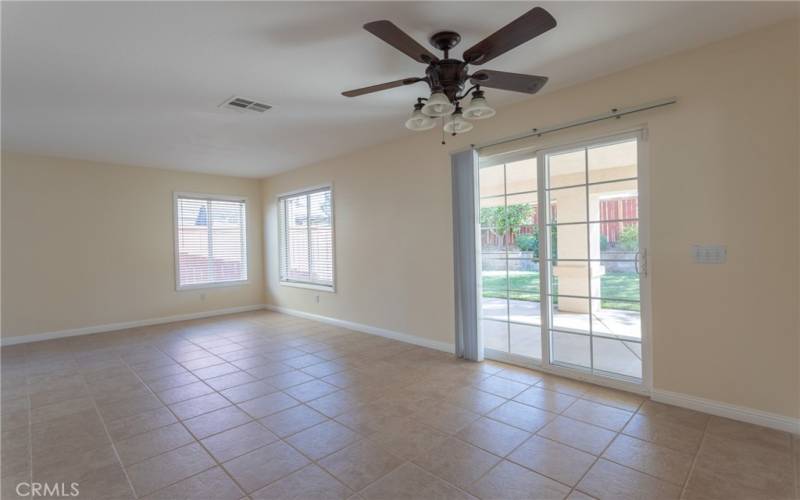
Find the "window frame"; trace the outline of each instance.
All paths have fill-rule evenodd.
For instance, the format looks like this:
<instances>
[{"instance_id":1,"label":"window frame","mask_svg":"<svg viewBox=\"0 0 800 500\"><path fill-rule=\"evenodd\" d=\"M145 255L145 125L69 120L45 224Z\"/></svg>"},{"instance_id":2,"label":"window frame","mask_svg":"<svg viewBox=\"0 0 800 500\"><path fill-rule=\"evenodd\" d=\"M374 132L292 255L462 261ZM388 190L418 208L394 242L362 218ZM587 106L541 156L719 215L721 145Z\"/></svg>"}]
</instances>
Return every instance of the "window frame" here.
<instances>
[{"instance_id":1,"label":"window frame","mask_svg":"<svg viewBox=\"0 0 800 500\"><path fill-rule=\"evenodd\" d=\"M334 187L332 182L330 182L281 193L276 196L276 202L277 208L276 212L278 239L278 269L279 285L289 287L307 289L331 293L336 293L337 286L336 255L335 204ZM330 190L331 216L331 270L332 274L331 285L322 285L317 283L300 281L285 280L281 274L283 261L281 248L285 245L285 221L281 222L281 203L283 199L301 195L308 195L325 190ZM284 230L280 230L283 224Z\"/></svg>"},{"instance_id":2,"label":"window frame","mask_svg":"<svg viewBox=\"0 0 800 500\"><path fill-rule=\"evenodd\" d=\"M174 273L175 277L175 288L176 292L213 288L233 287L251 284L249 258L250 254L248 242L248 226L247 219L249 211L248 206L249 202L248 197L190 192L182 192L174 191L173 196ZM186 285L180 285L179 228L179 219L178 200L181 198L189 198L213 201L225 201L240 202L244 204L245 214L244 221L244 235L243 239L245 272L246 276L244 280L201 283Z\"/></svg>"}]
</instances>

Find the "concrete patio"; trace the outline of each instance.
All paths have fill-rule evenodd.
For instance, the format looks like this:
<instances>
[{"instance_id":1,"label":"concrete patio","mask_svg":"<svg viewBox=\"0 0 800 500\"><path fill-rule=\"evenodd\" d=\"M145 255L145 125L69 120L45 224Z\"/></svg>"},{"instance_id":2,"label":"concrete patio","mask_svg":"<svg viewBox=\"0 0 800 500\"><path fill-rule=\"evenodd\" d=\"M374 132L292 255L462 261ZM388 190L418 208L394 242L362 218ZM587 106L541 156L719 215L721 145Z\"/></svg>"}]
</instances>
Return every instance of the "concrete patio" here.
<instances>
[{"instance_id":1,"label":"concrete patio","mask_svg":"<svg viewBox=\"0 0 800 500\"><path fill-rule=\"evenodd\" d=\"M595 334L617 337L613 339L595 337L591 350L589 344L589 313L561 313L556 307L553 318L554 326L562 332L554 332L552 349L554 360L558 362L590 368L590 351L594 351L594 369L606 371L637 378L641 378L641 320L638 312L609 309L598 309L592 316L592 327ZM485 347L493 350L541 359L541 330L538 326L541 322L540 303L528 301L482 298L482 325Z\"/></svg>"}]
</instances>

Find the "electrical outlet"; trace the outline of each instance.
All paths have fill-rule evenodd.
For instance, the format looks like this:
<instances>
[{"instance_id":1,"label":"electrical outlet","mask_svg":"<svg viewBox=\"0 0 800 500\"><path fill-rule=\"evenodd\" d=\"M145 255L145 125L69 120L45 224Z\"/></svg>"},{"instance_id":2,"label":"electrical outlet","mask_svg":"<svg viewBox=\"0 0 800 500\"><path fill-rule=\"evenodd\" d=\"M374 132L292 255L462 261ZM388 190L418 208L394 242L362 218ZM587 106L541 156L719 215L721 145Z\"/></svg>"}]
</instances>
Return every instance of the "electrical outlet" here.
<instances>
[{"instance_id":1,"label":"electrical outlet","mask_svg":"<svg viewBox=\"0 0 800 500\"><path fill-rule=\"evenodd\" d=\"M318 304L320 301L320 295L316 295L315 298L315 302Z\"/></svg>"},{"instance_id":2,"label":"electrical outlet","mask_svg":"<svg viewBox=\"0 0 800 500\"><path fill-rule=\"evenodd\" d=\"M726 246L716 244L714 245L693 245L692 252L694 262L698 264L725 264L727 257L727 251Z\"/></svg>"}]
</instances>

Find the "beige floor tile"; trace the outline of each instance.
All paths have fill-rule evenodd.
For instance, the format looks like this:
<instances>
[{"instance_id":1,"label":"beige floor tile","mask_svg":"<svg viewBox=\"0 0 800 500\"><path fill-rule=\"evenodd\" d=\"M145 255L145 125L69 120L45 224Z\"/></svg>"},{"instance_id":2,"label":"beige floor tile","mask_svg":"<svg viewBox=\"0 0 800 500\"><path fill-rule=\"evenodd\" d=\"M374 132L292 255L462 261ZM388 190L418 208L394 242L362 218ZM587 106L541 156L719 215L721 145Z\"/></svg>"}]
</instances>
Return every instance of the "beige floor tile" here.
<instances>
[{"instance_id":1,"label":"beige floor tile","mask_svg":"<svg viewBox=\"0 0 800 500\"><path fill-rule=\"evenodd\" d=\"M360 436L346 427L334 421L329 420L288 437L286 441L305 455L315 460L319 459L337 451L360 439Z\"/></svg>"},{"instance_id":2,"label":"beige floor tile","mask_svg":"<svg viewBox=\"0 0 800 500\"><path fill-rule=\"evenodd\" d=\"M614 439L615 433L605 429L565 417L560 416L539 430L538 434L542 436L590 453L596 455L600 455L608 444Z\"/></svg>"},{"instance_id":3,"label":"beige floor tile","mask_svg":"<svg viewBox=\"0 0 800 500\"><path fill-rule=\"evenodd\" d=\"M245 496L242 491L220 467L215 467L211 469L181 481L144 497L148 500L195 500L199 499L228 500L237 500Z\"/></svg>"},{"instance_id":4,"label":"beige floor tile","mask_svg":"<svg viewBox=\"0 0 800 500\"><path fill-rule=\"evenodd\" d=\"M581 396L590 390L593 386L589 384L575 380L557 376L543 374L542 379L536 386L549 390L577 397Z\"/></svg>"},{"instance_id":5,"label":"beige floor tile","mask_svg":"<svg viewBox=\"0 0 800 500\"><path fill-rule=\"evenodd\" d=\"M272 363L262 356L256 354L256 355L246 357L235 360L231 360L231 364L242 370L248 370L259 366L263 366Z\"/></svg>"},{"instance_id":6,"label":"beige floor tile","mask_svg":"<svg viewBox=\"0 0 800 500\"><path fill-rule=\"evenodd\" d=\"M314 377L320 378L337 373L346 369L346 365L335 361L327 361L302 368L302 371Z\"/></svg>"},{"instance_id":7,"label":"beige floor tile","mask_svg":"<svg viewBox=\"0 0 800 500\"><path fill-rule=\"evenodd\" d=\"M575 397L549 390L536 386L528 389L515 397L514 400L518 402L554 413L561 413L576 401Z\"/></svg>"},{"instance_id":8,"label":"beige floor tile","mask_svg":"<svg viewBox=\"0 0 800 500\"><path fill-rule=\"evenodd\" d=\"M171 410L180 420L186 420L218 409L232 405L229 401L217 393L213 393L202 396L177 403L169 406Z\"/></svg>"},{"instance_id":9,"label":"beige floor tile","mask_svg":"<svg viewBox=\"0 0 800 500\"><path fill-rule=\"evenodd\" d=\"M119 464L116 454L111 446L106 445L84 451L78 451L59 456L47 456L45 460L33 458L33 480L37 482L48 482L53 483L65 481L70 482L85 475L91 475L95 471Z\"/></svg>"},{"instance_id":10,"label":"beige floor tile","mask_svg":"<svg viewBox=\"0 0 800 500\"><path fill-rule=\"evenodd\" d=\"M191 371L200 370L209 367L225 363L225 360L214 355L210 355L205 357L193 359L193 360L182 362L183 367Z\"/></svg>"},{"instance_id":11,"label":"beige floor tile","mask_svg":"<svg viewBox=\"0 0 800 500\"><path fill-rule=\"evenodd\" d=\"M360 407L365 401L353 393L347 390L342 390L314 400L307 403L309 406L330 418L332 418Z\"/></svg>"},{"instance_id":12,"label":"beige floor tile","mask_svg":"<svg viewBox=\"0 0 800 500\"><path fill-rule=\"evenodd\" d=\"M138 496L144 496L157 490L208 469L215 465L213 460L202 448L199 444L194 443L127 467L128 476Z\"/></svg>"},{"instance_id":13,"label":"beige floor tile","mask_svg":"<svg viewBox=\"0 0 800 500\"><path fill-rule=\"evenodd\" d=\"M250 422L250 423L230 429L202 440L201 443L219 462L224 462L273 442L279 439L273 434L257 422Z\"/></svg>"},{"instance_id":14,"label":"beige floor tile","mask_svg":"<svg viewBox=\"0 0 800 500\"><path fill-rule=\"evenodd\" d=\"M507 400L503 398L472 387L465 387L454 391L448 392L445 399L449 402L463 408L479 414L485 414L496 408L506 402Z\"/></svg>"},{"instance_id":15,"label":"beige floor tile","mask_svg":"<svg viewBox=\"0 0 800 500\"><path fill-rule=\"evenodd\" d=\"M284 390L289 395L302 402L307 402L330 394L341 390L337 387L319 380L314 380L299 385L293 386Z\"/></svg>"},{"instance_id":16,"label":"beige floor tile","mask_svg":"<svg viewBox=\"0 0 800 500\"><path fill-rule=\"evenodd\" d=\"M641 406L638 413L647 417L657 422L662 422L676 424L704 431L710 419L709 415L683 408L647 400Z\"/></svg>"},{"instance_id":17,"label":"beige floor tile","mask_svg":"<svg viewBox=\"0 0 800 500\"><path fill-rule=\"evenodd\" d=\"M117 463L113 463L102 468L94 469L84 469L81 475L70 478L70 484L74 481L77 485L79 495L75 498L114 500L133 500L135 497L128 480L122 467Z\"/></svg>"},{"instance_id":18,"label":"beige floor tile","mask_svg":"<svg viewBox=\"0 0 800 500\"><path fill-rule=\"evenodd\" d=\"M543 374L529 369L522 368L511 366L507 366L493 376L504 378L529 385L533 385L539 382L543 379Z\"/></svg>"},{"instance_id":19,"label":"beige floor tile","mask_svg":"<svg viewBox=\"0 0 800 500\"><path fill-rule=\"evenodd\" d=\"M664 499L676 499L680 497L681 491L680 487L608 461L601 458L590 470L577 486L579 490L599 499L612 499L616 500L639 499L657 500Z\"/></svg>"},{"instance_id":20,"label":"beige floor tile","mask_svg":"<svg viewBox=\"0 0 800 500\"><path fill-rule=\"evenodd\" d=\"M633 415L632 413L627 411L586 400L578 400L563 412L563 415L578 420L602 427L614 431L621 431L625 426Z\"/></svg>"},{"instance_id":21,"label":"beige floor tile","mask_svg":"<svg viewBox=\"0 0 800 500\"><path fill-rule=\"evenodd\" d=\"M592 385L581 397L595 402L632 412L636 412L646 398L637 394L630 393L600 386Z\"/></svg>"},{"instance_id":22,"label":"beige floor tile","mask_svg":"<svg viewBox=\"0 0 800 500\"><path fill-rule=\"evenodd\" d=\"M214 378L240 371L236 366L228 363L224 363L216 365L194 370L191 371L195 376L203 380Z\"/></svg>"},{"instance_id":23,"label":"beige floor tile","mask_svg":"<svg viewBox=\"0 0 800 500\"><path fill-rule=\"evenodd\" d=\"M230 406L217 410L183 421L183 423L190 432L198 439L203 439L207 437L241 425L252 420L250 416L235 406Z\"/></svg>"},{"instance_id":24,"label":"beige floor tile","mask_svg":"<svg viewBox=\"0 0 800 500\"><path fill-rule=\"evenodd\" d=\"M637 395L495 362L470 363L440 352L272 312L255 312L3 348L0 385L2 497L14 498L7 482L24 479L57 480L83 479L83 498L131 498L132 492L118 458L128 464L136 487L161 498L240 498L244 493L226 471L235 471L248 493L280 498L300 494L311 498L325 487L350 498L473 498L437 473L484 497L549 497L553 479L565 485L579 484L569 497L671 497L686 479L685 499L791 499L800 485L800 443L784 433L655 402ZM196 440L203 440L228 469L224 471ZM428 471L402 460L416 460L432 470ZM302 452L277 438L293 440ZM310 467L308 453L320 462ZM531 431L538 434L519 444ZM508 453L507 462L494 455Z\"/></svg>"},{"instance_id":25,"label":"beige floor tile","mask_svg":"<svg viewBox=\"0 0 800 500\"><path fill-rule=\"evenodd\" d=\"M277 388L282 390L308 382L315 380L313 376L298 370L291 370L265 378L264 381Z\"/></svg>"},{"instance_id":26,"label":"beige floor tile","mask_svg":"<svg viewBox=\"0 0 800 500\"><path fill-rule=\"evenodd\" d=\"M413 418L433 428L449 434L455 434L460 431L479 418L478 414L443 401L438 401L433 404L421 405L424 407L413 414Z\"/></svg>"},{"instance_id":27,"label":"beige floor tile","mask_svg":"<svg viewBox=\"0 0 800 500\"><path fill-rule=\"evenodd\" d=\"M754 444L744 445L734 440L707 434L704 439L686 487L690 497L700 497L712 499L781 499L790 498L796 493L794 485L794 473L791 458L789 454Z\"/></svg>"},{"instance_id":28,"label":"beige floor tile","mask_svg":"<svg viewBox=\"0 0 800 500\"><path fill-rule=\"evenodd\" d=\"M364 440L353 444L321 460L319 464L338 479L352 489L358 491L400 466L404 461L369 441Z\"/></svg>"},{"instance_id":29,"label":"beige floor tile","mask_svg":"<svg viewBox=\"0 0 800 500\"><path fill-rule=\"evenodd\" d=\"M147 383L151 390L157 393L194 383L201 381L189 372L185 372L154 380Z\"/></svg>"},{"instance_id":30,"label":"beige floor tile","mask_svg":"<svg viewBox=\"0 0 800 500\"><path fill-rule=\"evenodd\" d=\"M608 448L602 456L607 459L675 484L682 486L686 480L693 461L694 455L674 450L646 441L641 440L621 434L617 436L612 444Z\"/></svg>"},{"instance_id":31,"label":"beige floor tile","mask_svg":"<svg viewBox=\"0 0 800 500\"><path fill-rule=\"evenodd\" d=\"M285 443L278 441L222 464L223 466L242 488L249 493L257 490L309 464L309 460Z\"/></svg>"},{"instance_id":32,"label":"beige floor tile","mask_svg":"<svg viewBox=\"0 0 800 500\"><path fill-rule=\"evenodd\" d=\"M201 396L214 392L214 390L203 382L195 382L190 384L172 388L155 393L164 404L169 405Z\"/></svg>"},{"instance_id":33,"label":"beige floor tile","mask_svg":"<svg viewBox=\"0 0 800 500\"><path fill-rule=\"evenodd\" d=\"M299 405L265 417L259 420L263 425L279 437L283 438L304 430L326 421L328 417L305 405Z\"/></svg>"},{"instance_id":34,"label":"beige floor tile","mask_svg":"<svg viewBox=\"0 0 800 500\"><path fill-rule=\"evenodd\" d=\"M512 463L504 460L485 475L467 490L483 500L501 500L562 499L569 493L570 489L564 485Z\"/></svg>"},{"instance_id":35,"label":"beige floor tile","mask_svg":"<svg viewBox=\"0 0 800 500\"><path fill-rule=\"evenodd\" d=\"M463 440L498 456L505 456L530 437L530 433L503 423L487 418L483 417L471 424L458 433L457 437Z\"/></svg>"},{"instance_id":36,"label":"beige floor tile","mask_svg":"<svg viewBox=\"0 0 800 500\"><path fill-rule=\"evenodd\" d=\"M106 423L107 428L112 440L119 441L177 422L177 420L171 412L165 407L161 407L154 410L147 411L130 417L127 417Z\"/></svg>"},{"instance_id":37,"label":"beige floor tile","mask_svg":"<svg viewBox=\"0 0 800 500\"><path fill-rule=\"evenodd\" d=\"M527 389L529 385L511 380L509 379L496 376L491 376L473 384L476 388L507 399L511 399Z\"/></svg>"},{"instance_id":38,"label":"beige floor tile","mask_svg":"<svg viewBox=\"0 0 800 500\"><path fill-rule=\"evenodd\" d=\"M207 384L215 390L220 391L256 381L257 379L251 375L243 371L238 371L217 377L206 379L205 382Z\"/></svg>"},{"instance_id":39,"label":"beige floor tile","mask_svg":"<svg viewBox=\"0 0 800 500\"><path fill-rule=\"evenodd\" d=\"M440 479L411 463L406 463L361 491L360 496L367 500L407 500L426 499L449 500L464 500L475 499L471 495Z\"/></svg>"},{"instance_id":40,"label":"beige floor tile","mask_svg":"<svg viewBox=\"0 0 800 500\"><path fill-rule=\"evenodd\" d=\"M246 371L253 376L259 379L270 377L293 370L294 369L285 364L278 361L274 361L267 360L267 364L247 369Z\"/></svg>"},{"instance_id":41,"label":"beige floor tile","mask_svg":"<svg viewBox=\"0 0 800 500\"><path fill-rule=\"evenodd\" d=\"M283 392L276 392L240 403L237 405L254 418L261 418L298 405L301 403Z\"/></svg>"},{"instance_id":42,"label":"beige floor tile","mask_svg":"<svg viewBox=\"0 0 800 500\"><path fill-rule=\"evenodd\" d=\"M595 498L588 495L582 492L574 489L566 499L567 500L596 500Z\"/></svg>"},{"instance_id":43,"label":"beige floor tile","mask_svg":"<svg viewBox=\"0 0 800 500\"><path fill-rule=\"evenodd\" d=\"M537 408L513 401L509 401L487 414L488 417L493 419L529 432L535 432L554 419L558 415Z\"/></svg>"},{"instance_id":44,"label":"beige floor tile","mask_svg":"<svg viewBox=\"0 0 800 500\"><path fill-rule=\"evenodd\" d=\"M354 492L338 481L328 473L314 464L310 464L302 469L287 476L249 495L254 500L291 500L295 499L312 500L343 500L349 498Z\"/></svg>"},{"instance_id":45,"label":"beige floor tile","mask_svg":"<svg viewBox=\"0 0 800 500\"><path fill-rule=\"evenodd\" d=\"M110 445L110 440L100 419L94 409L84 412L32 425L30 430L31 434L31 450L34 468L45 467L49 464L65 460L74 454Z\"/></svg>"},{"instance_id":46,"label":"beige floor tile","mask_svg":"<svg viewBox=\"0 0 800 500\"><path fill-rule=\"evenodd\" d=\"M688 427L658 418L654 419L645 415L635 414L623 430L624 434L632 436L679 451L692 454L696 453L703 436L703 431L692 427Z\"/></svg>"},{"instance_id":47,"label":"beige floor tile","mask_svg":"<svg viewBox=\"0 0 800 500\"><path fill-rule=\"evenodd\" d=\"M276 388L264 381L255 381L219 391L220 393L232 402L238 404L269 394L279 392Z\"/></svg>"},{"instance_id":48,"label":"beige floor tile","mask_svg":"<svg viewBox=\"0 0 800 500\"><path fill-rule=\"evenodd\" d=\"M596 461L596 456L538 436L533 436L510 454L507 459L541 474L565 484L574 486Z\"/></svg>"},{"instance_id":49,"label":"beige floor tile","mask_svg":"<svg viewBox=\"0 0 800 500\"><path fill-rule=\"evenodd\" d=\"M449 438L438 446L420 455L413 460L415 464L457 486L465 488L489 470L500 461L500 458L470 444L454 438Z\"/></svg>"},{"instance_id":50,"label":"beige floor tile","mask_svg":"<svg viewBox=\"0 0 800 500\"><path fill-rule=\"evenodd\" d=\"M122 397L118 399L112 399L104 401L97 400L97 407L105 421L108 422L121 418L128 417L159 408L163 406L161 402L158 398L148 391L147 392L133 391L137 393L128 398Z\"/></svg>"},{"instance_id":51,"label":"beige floor tile","mask_svg":"<svg viewBox=\"0 0 800 500\"><path fill-rule=\"evenodd\" d=\"M792 436L788 433L751 424L720 417L712 416L710 420L706 431L708 434L733 440L743 444L753 445L784 453L791 453L792 449Z\"/></svg>"},{"instance_id":52,"label":"beige floor tile","mask_svg":"<svg viewBox=\"0 0 800 500\"><path fill-rule=\"evenodd\" d=\"M369 436L370 440L395 455L405 459L410 460L438 446L446 440L449 435L429 427L412 418L408 417L394 421L380 432Z\"/></svg>"},{"instance_id":53,"label":"beige floor tile","mask_svg":"<svg viewBox=\"0 0 800 500\"><path fill-rule=\"evenodd\" d=\"M123 465L128 465L136 463L190 443L194 442L194 438L189 433L180 423L175 423L146 432L116 443L116 447Z\"/></svg>"}]
</instances>

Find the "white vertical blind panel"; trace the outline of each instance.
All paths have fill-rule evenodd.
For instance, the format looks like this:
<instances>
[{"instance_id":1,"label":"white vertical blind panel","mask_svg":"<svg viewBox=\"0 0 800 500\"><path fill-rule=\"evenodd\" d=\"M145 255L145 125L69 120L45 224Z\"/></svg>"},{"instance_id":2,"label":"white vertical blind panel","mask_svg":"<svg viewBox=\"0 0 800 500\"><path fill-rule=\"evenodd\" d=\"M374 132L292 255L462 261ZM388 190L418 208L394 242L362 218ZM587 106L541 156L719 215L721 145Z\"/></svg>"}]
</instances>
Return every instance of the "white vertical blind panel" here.
<instances>
[{"instance_id":1,"label":"white vertical blind panel","mask_svg":"<svg viewBox=\"0 0 800 500\"><path fill-rule=\"evenodd\" d=\"M246 214L245 202L178 196L177 203L178 287L197 285L247 281Z\"/></svg>"},{"instance_id":2,"label":"white vertical blind panel","mask_svg":"<svg viewBox=\"0 0 800 500\"><path fill-rule=\"evenodd\" d=\"M332 287L334 275L333 264L333 219L331 191L328 187L321 190L312 191L284 197L279 200L279 227L281 239L280 260L281 281L311 284Z\"/></svg>"}]
</instances>

